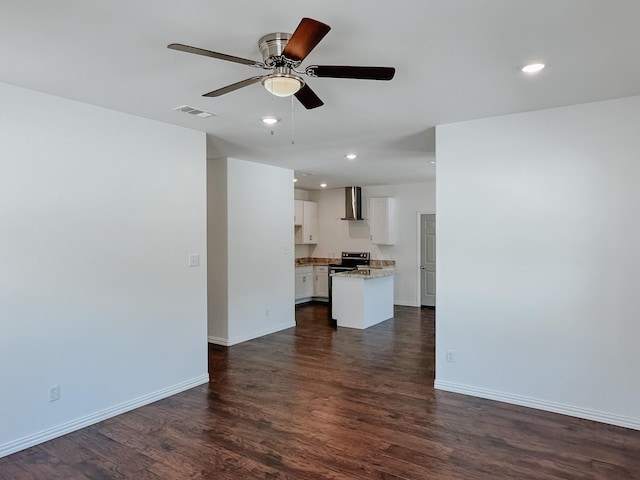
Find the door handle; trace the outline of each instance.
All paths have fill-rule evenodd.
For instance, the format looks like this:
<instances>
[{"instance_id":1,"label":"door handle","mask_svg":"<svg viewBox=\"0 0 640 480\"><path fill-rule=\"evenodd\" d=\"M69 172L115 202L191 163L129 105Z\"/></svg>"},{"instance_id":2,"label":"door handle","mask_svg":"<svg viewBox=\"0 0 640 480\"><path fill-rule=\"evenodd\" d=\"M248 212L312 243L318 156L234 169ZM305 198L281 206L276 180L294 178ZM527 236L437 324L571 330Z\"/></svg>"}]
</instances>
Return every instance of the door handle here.
<instances>
[{"instance_id":1,"label":"door handle","mask_svg":"<svg viewBox=\"0 0 640 480\"><path fill-rule=\"evenodd\" d=\"M426 268L426 266L420 266L420 269L425 270Z\"/></svg>"}]
</instances>

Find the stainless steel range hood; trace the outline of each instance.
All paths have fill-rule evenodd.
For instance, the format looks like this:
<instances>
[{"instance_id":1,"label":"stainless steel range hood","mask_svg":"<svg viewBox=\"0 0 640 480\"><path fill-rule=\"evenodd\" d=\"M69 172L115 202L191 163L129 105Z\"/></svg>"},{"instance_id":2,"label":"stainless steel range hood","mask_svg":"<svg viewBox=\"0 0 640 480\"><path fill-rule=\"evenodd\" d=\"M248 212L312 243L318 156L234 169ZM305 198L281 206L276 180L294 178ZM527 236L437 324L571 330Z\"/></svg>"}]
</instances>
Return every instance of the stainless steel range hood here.
<instances>
[{"instance_id":1,"label":"stainless steel range hood","mask_svg":"<svg viewBox=\"0 0 640 480\"><path fill-rule=\"evenodd\" d=\"M341 220L363 220L362 216L361 201L361 187L353 186L345 187L345 217L341 218Z\"/></svg>"}]
</instances>

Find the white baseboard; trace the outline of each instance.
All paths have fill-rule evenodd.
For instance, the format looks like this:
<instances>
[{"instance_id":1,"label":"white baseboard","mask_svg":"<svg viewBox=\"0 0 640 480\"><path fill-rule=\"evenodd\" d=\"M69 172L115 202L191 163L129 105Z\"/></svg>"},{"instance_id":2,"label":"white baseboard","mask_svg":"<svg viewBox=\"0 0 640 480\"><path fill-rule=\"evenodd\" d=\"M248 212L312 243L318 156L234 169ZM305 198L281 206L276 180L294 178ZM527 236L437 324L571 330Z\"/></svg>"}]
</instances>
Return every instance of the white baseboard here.
<instances>
[{"instance_id":1,"label":"white baseboard","mask_svg":"<svg viewBox=\"0 0 640 480\"><path fill-rule=\"evenodd\" d=\"M227 338L212 336L208 336L208 342L211 343L224 346L230 346L234 345L257 338L274 333L290 328L295 327L295 322L291 323L286 323L277 325L264 330L253 332L249 334L239 336L231 338Z\"/></svg>"},{"instance_id":2,"label":"white baseboard","mask_svg":"<svg viewBox=\"0 0 640 480\"><path fill-rule=\"evenodd\" d=\"M228 340L226 338L214 336L208 336L208 343L210 343L223 346L229 346Z\"/></svg>"},{"instance_id":3,"label":"white baseboard","mask_svg":"<svg viewBox=\"0 0 640 480\"><path fill-rule=\"evenodd\" d=\"M0 445L0 458L80 429L118 415L157 401L195 387L209 382L209 374L206 374L186 381L119 404L83 417L62 424L19 439L11 442Z\"/></svg>"},{"instance_id":4,"label":"white baseboard","mask_svg":"<svg viewBox=\"0 0 640 480\"><path fill-rule=\"evenodd\" d=\"M420 307L420 305L415 303L416 302L404 301L394 301L394 305L399 306L416 307Z\"/></svg>"},{"instance_id":5,"label":"white baseboard","mask_svg":"<svg viewBox=\"0 0 640 480\"><path fill-rule=\"evenodd\" d=\"M434 383L434 388L440 390L463 394L498 401L546 411L623 427L636 430L640 430L640 419L622 416L605 412L548 401L535 398L512 394L503 392L444 381L439 381L436 379Z\"/></svg>"}]
</instances>

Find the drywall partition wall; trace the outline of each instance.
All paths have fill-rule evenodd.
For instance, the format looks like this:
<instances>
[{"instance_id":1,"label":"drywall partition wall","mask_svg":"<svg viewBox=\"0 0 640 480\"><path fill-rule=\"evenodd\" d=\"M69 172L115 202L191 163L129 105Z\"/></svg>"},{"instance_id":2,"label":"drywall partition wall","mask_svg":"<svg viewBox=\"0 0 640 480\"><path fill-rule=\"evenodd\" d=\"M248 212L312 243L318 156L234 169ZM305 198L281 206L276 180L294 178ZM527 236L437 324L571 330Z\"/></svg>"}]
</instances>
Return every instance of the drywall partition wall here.
<instances>
[{"instance_id":1,"label":"drywall partition wall","mask_svg":"<svg viewBox=\"0 0 640 480\"><path fill-rule=\"evenodd\" d=\"M437 129L438 166L437 195L438 245L437 254L437 318L436 387L505 401L640 429L640 382L637 371L640 360L640 306L637 289L640 266L640 223L638 219L640 164L640 96L442 126ZM446 361L449 349L455 361Z\"/></svg>"},{"instance_id":2,"label":"drywall partition wall","mask_svg":"<svg viewBox=\"0 0 640 480\"><path fill-rule=\"evenodd\" d=\"M294 254L292 228L292 220L294 215L293 192L293 172L287 169L240 160L230 159L228 165L229 271L229 339L232 344L295 326L295 310L293 300L295 296Z\"/></svg>"},{"instance_id":3,"label":"drywall partition wall","mask_svg":"<svg viewBox=\"0 0 640 480\"><path fill-rule=\"evenodd\" d=\"M212 218L214 210L210 210L209 225L215 224L226 233L227 241L226 256L220 251L219 261L226 263L226 319L210 317L209 341L216 344L231 345L295 326L294 293L294 258L293 219L294 211L293 172L287 169L234 159L221 159L214 162L225 162L226 220L220 217ZM221 294L210 289L209 300ZM221 323L225 323L227 334L223 336ZM217 307L212 311L221 313ZM213 324L217 330L211 330Z\"/></svg>"},{"instance_id":4,"label":"drywall partition wall","mask_svg":"<svg viewBox=\"0 0 640 480\"><path fill-rule=\"evenodd\" d=\"M344 221L340 219L345 214L345 192L343 188L310 192L310 199L318 203L318 217L319 243L312 248L311 255L315 257L339 257L341 251L370 251L373 259L390 259L396 261L396 275L394 279L394 303L398 305L419 306L420 302L418 282L419 271L417 218L418 212L427 213L435 213L435 181L411 184L374 186L362 187L362 201L364 221ZM395 209L397 233L395 245L376 245L371 243L369 223L366 219L368 215L369 197L395 197Z\"/></svg>"},{"instance_id":5,"label":"drywall partition wall","mask_svg":"<svg viewBox=\"0 0 640 480\"><path fill-rule=\"evenodd\" d=\"M207 251L208 265L207 269L208 281L208 338L228 339L228 261L228 231L227 227L228 221L227 210L228 206L227 173L227 158L221 158L207 159Z\"/></svg>"},{"instance_id":6,"label":"drywall partition wall","mask_svg":"<svg viewBox=\"0 0 640 480\"><path fill-rule=\"evenodd\" d=\"M207 381L206 304L205 134L109 110L0 84L0 283L0 383L2 391L0 414L0 456L5 455ZM49 402L49 390L59 385L60 400ZM189 255L200 255L201 266L189 268Z\"/></svg>"}]
</instances>

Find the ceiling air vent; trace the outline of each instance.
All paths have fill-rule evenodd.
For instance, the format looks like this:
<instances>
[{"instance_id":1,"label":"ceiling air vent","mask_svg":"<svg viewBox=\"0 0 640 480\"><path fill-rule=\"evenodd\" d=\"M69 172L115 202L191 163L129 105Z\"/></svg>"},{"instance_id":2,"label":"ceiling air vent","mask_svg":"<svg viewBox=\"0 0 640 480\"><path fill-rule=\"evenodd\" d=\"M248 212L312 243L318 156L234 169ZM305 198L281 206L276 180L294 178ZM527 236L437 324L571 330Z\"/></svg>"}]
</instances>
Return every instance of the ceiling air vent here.
<instances>
[{"instance_id":1,"label":"ceiling air vent","mask_svg":"<svg viewBox=\"0 0 640 480\"><path fill-rule=\"evenodd\" d=\"M206 118L217 115L215 113L209 112L191 107L187 105L183 105L175 108L172 110L191 114L201 118Z\"/></svg>"}]
</instances>

